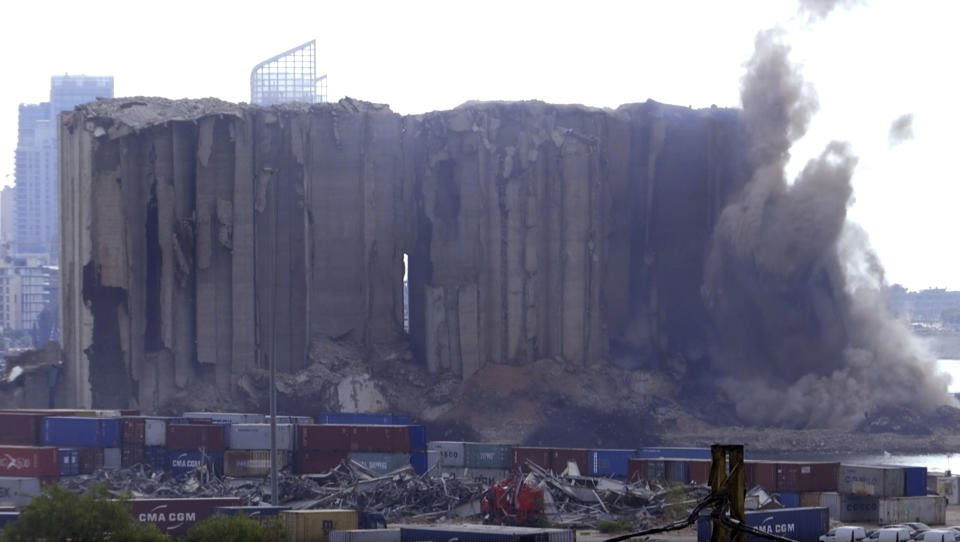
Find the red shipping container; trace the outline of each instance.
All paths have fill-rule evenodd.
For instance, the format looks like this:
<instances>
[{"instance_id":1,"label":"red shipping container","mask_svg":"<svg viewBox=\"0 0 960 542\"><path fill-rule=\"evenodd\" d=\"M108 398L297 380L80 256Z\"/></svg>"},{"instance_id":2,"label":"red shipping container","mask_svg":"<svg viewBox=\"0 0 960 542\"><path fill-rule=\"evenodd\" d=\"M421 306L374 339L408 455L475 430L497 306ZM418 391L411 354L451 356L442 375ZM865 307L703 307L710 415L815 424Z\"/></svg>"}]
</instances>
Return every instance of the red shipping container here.
<instances>
[{"instance_id":1,"label":"red shipping container","mask_svg":"<svg viewBox=\"0 0 960 542\"><path fill-rule=\"evenodd\" d=\"M91 474L97 470L103 468L104 464L104 452L103 448L85 447L83 448L78 448L79 453L78 464L80 474Z\"/></svg>"},{"instance_id":2,"label":"red shipping container","mask_svg":"<svg viewBox=\"0 0 960 542\"><path fill-rule=\"evenodd\" d=\"M777 464L776 491L789 492L828 492L837 491L839 472L839 462L783 462Z\"/></svg>"},{"instance_id":3,"label":"red shipping container","mask_svg":"<svg viewBox=\"0 0 960 542\"><path fill-rule=\"evenodd\" d=\"M364 425L299 425L297 429L297 449L306 450L340 452L368 452L405 453L409 452L409 431L406 426Z\"/></svg>"},{"instance_id":4,"label":"red shipping container","mask_svg":"<svg viewBox=\"0 0 960 542\"><path fill-rule=\"evenodd\" d=\"M627 464L627 478L628 482L636 482L646 478L646 459L629 458Z\"/></svg>"},{"instance_id":5,"label":"red shipping container","mask_svg":"<svg viewBox=\"0 0 960 542\"><path fill-rule=\"evenodd\" d=\"M0 444L9 445L32 446L40 442L39 437L42 434L43 414L11 412L1 412L0 418Z\"/></svg>"},{"instance_id":6,"label":"red shipping container","mask_svg":"<svg viewBox=\"0 0 960 542\"><path fill-rule=\"evenodd\" d=\"M689 479L694 483L704 485L708 485L712 461L703 461L691 460L689 463Z\"/></svg>"},{"instance_id":7,"label":"red shipping container","mask_svg":"<svg viewBox=\"0 0 960 542\"><path fill-rule=\"evenodd\" d=\"M166 428L166 449L171 450L198 450L203 449L207 451L226 451L226 425L168 424Z\"/></svg>"},{"instance_id":8,"label":"red shipping container","mask_svg":"<svg viewBox=\"0 0 960 542\"><path fill-rule=\"evenodd\" d=\"M120 413L122 417L137 417L141 416L141 411L137 409L120 409Z\"/></svg>"},{"instance_id":9,"label":"red shipping container","mask_svg":"<svg viewBox=\"0 0 960 542\"><path fill-rule=\"evenodd\" d=\"M224 497L225 498L149 499L135 499L128 501L132 507L133 518L143 523L152 523L158 526L161 532L172 535L182 534L195 524L211 516L217 507L238 506L242 504L240 498Z\"/></svg>"},{"instance_id":10,"label":"red shipping container","mask_svg":"<svg viewBox=\"0 0 960 542\"><path fill-rule=\"evenodd\" d=\"M145 446L141 443L124 443L121 449L121 467L130 467L139 464L146 464L145 453Z\"/></svg>"},{"instance_id":11,"label":"red shipping container","mask_svg":"<svg viewBox=\"0 0 960 542\"><path fill-rule=\"evenodd\" d=\"M57 456L57 449L53 447L13 446L0 446L0 476L9 477L31 477L35 478L56 477L60 474Z\"/></svg>"},{"instance_id":12,"label":"red shipping container","mask_svg":"<svg viewBox=\"0 0 960 542\"><path fill-rule=\"evenodd\" d=\"M551 452L551 459L550 468L556 473L561 473L567 468L567 464L570 460L576 463L581 474L585 476L589 474L589 449L553 448Z\"/></svg>"},{"instance_id":13,"label":"red shipping container","mask_svg":"<svg viewBox=\"0 0 960 542\"><path fill-rule=\"evenodd\" d=\"M306 450L302 450L295 453L294 468L297 474L325 474L340 464L343 460L347 459L347 452L341 452L320 451Z\"/></svg>"},{"instance_id":14,"label":"red shipping container","mask_svg":"<svg viewBox=\"0 0 960 542\"><path fill-rule=\"evenodd\" d=\"M124 445L128 443L135 444L143 444L145 440L145 419L140 417L123 417L121 420L122 434L122 442Z\"/></svg>"},{"instance_id":15,"label":"red shipping container","mask_svg":"<svg viewBox=\"0 0 960 542\"><path fill-rule=\"evenodd\" d=\"M526 464L528 460L541 468L548 469L552 469L552 455L553 449L542 447L515 447L513 450L513 467L527 470Z\"/></svg>"},{"instance_id":16,"label":"red shipping container","mask_svg":"<svg viewBox=\"0 0 960 542\"><path fill-rule=\"evenodd\" d=\"M758 486L770 492L776 491L777 483L777 463L770 461L749 461L745 463L746 484L748 489L753 487Z\"/></svg>"}]
</instances>

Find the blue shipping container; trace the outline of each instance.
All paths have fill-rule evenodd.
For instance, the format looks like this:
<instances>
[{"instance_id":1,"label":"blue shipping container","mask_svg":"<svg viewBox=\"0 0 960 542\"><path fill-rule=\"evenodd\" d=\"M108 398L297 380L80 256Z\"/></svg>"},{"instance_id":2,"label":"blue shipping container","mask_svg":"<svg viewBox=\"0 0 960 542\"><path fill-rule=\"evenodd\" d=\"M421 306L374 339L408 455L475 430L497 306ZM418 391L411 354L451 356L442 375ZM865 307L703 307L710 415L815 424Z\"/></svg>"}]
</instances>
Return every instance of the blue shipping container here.
<instances>
[{"instance_id":1,"label":"blue shipping container","mask_svg":"<svg viewBox=\"0 0 960 542\"><path fill-rule=\"evenodd\" d=\"M317 418L317 424L372 425L406 425L410 423L409 415L405 414L379 413L342 413L330 412L319 415Z\"/></svg>"},{"instance_id":2,"label":"blue shipping container","mask_svg":"<svg viewBox=\"0 0 960 542\"><path fill-rule=\"evenodd\" d=\"M426 451L418 451L416 452L412 452L410 462L416 474L422 474L426 472L428 468L428 456Z\"/></svg>"},{"instance_id":3,"label":"blue shipping container","mask_svg":"<svg viewBox=\"0 0 960 542\"><path fill-rule=\"evenodd\" d=\"M0 529L3 529L4 526L15 521L19 518L19 512L0 512Z\"/></svg>"},{"instance_id":4,"label":"blue shipping container","mask_svg":"<svg viewBox=\"0 0 960 542\"><path fill-rule=\"evenodd\" d=\"M711 459L711 450L708 448L687 448L665 447L647 447L638 449L635 457L643 459L656 459L661 458L684 459Z\"/></svg>"},{"instance_id":5,"label":"blue shipping container","mask_svg":"<svg viewBox=\"0 0 960 542\"><path fill-rule=\"evenodd\" d=\"M592 450L589 454L589 474L595 476L618 477L626 477L628 460L634 456L636 450L609 450Z\"/></svg>"},{"instance_id":6,"label":"blue shipping container","mask_svg":"<svg viewBox=\"0 0 960 542\"><path fill-rule=\"evenodd\" d=\"M86 417L46 417L43 422L42 445L55 446L102 447L102 418Z\"/></svg>"},{"instance_id":7,"label":"blue shipping container","mask_svg":"<svg viewBox=\"0 0 960 542\"><path fill-rule=\"evenodd\" d=\"M121 447L122 435L122 427L120 418L105 418L101 420L101 441L99 445L105 448L117 448Z\"/></svg>"},{"instance_id":8,"label":"blue shipping container","mask_svg":"<svg viewBox=\"0 0 960 542\"><path fill-rule=\"evenodd\" d=\"M457 540L461 542L574 542L575 535L573 530L550 528L546 529L523 527L484 525L442 525L438 526L401 526L400 531L400 542L446 542L450 540Z\"/></svg>"},{"instance_id":9,"label":"blue shipping container","mask_svg":"<svg viewBox=\"0 0 960 542\"><path fill-rule=\"evenodd\" d=\"M820 536L826 533L829 528L829 510L825 507L812 507L808 508L786 508L777 510L757 511L746 512L745 519L748 525L772 534L783 536L801 542L818 542ZM709 542L711 537L711 529L710 520L705 517L700 517L697 524L697 542ZM747 535L746 542L770 542L765 539Z\"/></svg>"},{"instance_id":10,"label":"blue shipping container","mask_svg":"<svg viewBox=\"0 0 960 542\"><path fill-rule=\"evenodd\" d=\"M290 510L290 507L284 506L228 506L226 507L219 507L215 508L214 513L224 515L236 515L243 514L253 518L279 516L280 512Z\"/></svg>"},{"instance_id":11,"label":"blue shipping container","mask_svg":"<svg viewBox=\"0 0 960 542\"><path fill-rule=\"evenodd\" d=\"M166 470L167 456L167 451L165 447L152 446L144 448L144 455L146 463L154 470Z\"/></svg>"},{"instance_id":12,"label":"blue shipping container","mask_svg":"<svg viewBox=\"0 0 960 542\"><path fill-rule=\"evenodd\" d=\"M410 450L416 452L425 451L427 446L426 427L423 425L410 425L408 428L409 434Z\"/></svg>"},{"instance_id":13,"label":"blue shipping container","mask_svg":"<svg viewBox=\"0 0 960 542\"><path fill-rule=\"evenodd\" d=\"M59 476L73 476L79 474L79 450L74 448L60 448L57 452L59 471Z\"/></svg>"},{"instance_id":14,"label":"blue shipping container","mask_svg":"<svg viewBox=\"0 0 960 542\"><path fill-rule=\"evenodd\" d=\"M927 467L904 467L904 496L925 496L927 493Z\"/></svg>"},{"instance_id":15,"label":"blue shipping container","mask_svg":"<svg viewBox=\"0 0 960 542\"><path fill-rule=\"evenodd\" d=\"M791 492L781 492L777 494L779 502L786 508L796 508L800 507L800 497L799 493Z\"/></svg>"},{"instance_id":16,"label":"blue shipping container","mask_svg":"<svg viewBox=\"0 0 960 542\"><path fill-rule=\"evenodd\" d=\"M223 472L223 452L206 452L205 454L199 451L184 451L168 450L167 455L166 469L172 476L179 476L191 473L198 468L205 465L215 473L221 475Z\"/></svg>"}]
</instances>

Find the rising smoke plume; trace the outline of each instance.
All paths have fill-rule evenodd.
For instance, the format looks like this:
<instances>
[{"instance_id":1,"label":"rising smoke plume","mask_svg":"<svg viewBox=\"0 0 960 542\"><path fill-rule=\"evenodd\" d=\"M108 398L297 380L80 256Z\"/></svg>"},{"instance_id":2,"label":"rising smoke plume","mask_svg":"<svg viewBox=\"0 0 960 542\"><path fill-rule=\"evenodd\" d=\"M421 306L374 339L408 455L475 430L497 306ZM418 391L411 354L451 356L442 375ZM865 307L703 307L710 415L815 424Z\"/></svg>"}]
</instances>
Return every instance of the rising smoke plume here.
<instances>
[{"instance_id":1,"label":"rising smoke plume","mask_svg":"<svg viewBox=\"0 0 960 542\"><path fill-rule=\"evenodd\" d=\"M892 121L888 135L888 143L891 148L904 142L913 139L914 135L913 130L913 114L905 114Z\"/></svg>"},{"instance_id":2,"label":"rising smoke plume","mask_svg":"<svg viewBox=\"0 0 960 542\"><path fill-rule=\"evenodd\" d=\"M851 179L857 160L847 143L831 142L818 157L809 161L791 185L784 174L792 143L803 136L817 107L816 97L789 60L790 48L784 43L782 30L760 32L741 87L744 120L754 174L739 198L723 211L715 229L702 288L712 323L713 364L721 376L720 385L735 404L739 415L746 421L800 427L856 427L871 413L891 405L929 412L938 406L955 402L947 392L947 379L936 374L933 360L926 356L907 328L887 314L882 294L883 272L862 231L845 220L852 193Z\"/></svg>"},{"instance_id":3,"label":"rising smoke plume","mask_svg":"<svg viewBox=\"0 0 960 542\"><path fill-rule=\"evenodd\" d=\"M810 22L824 19L837 7L849 8L862 3L862 0L799 0L799 14L806 16Z\"/></svg>"}]
</instances>

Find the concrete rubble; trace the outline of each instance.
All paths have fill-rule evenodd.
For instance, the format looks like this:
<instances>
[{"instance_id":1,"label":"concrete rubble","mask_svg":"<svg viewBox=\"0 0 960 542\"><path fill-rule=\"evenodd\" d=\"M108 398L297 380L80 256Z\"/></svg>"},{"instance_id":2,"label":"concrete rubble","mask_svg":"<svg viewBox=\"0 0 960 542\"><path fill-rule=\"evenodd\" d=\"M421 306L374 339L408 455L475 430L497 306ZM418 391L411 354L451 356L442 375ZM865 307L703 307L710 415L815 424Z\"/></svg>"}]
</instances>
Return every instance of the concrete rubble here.
<instances>
[{"instance_id":1,"label":"concrete rubble","mask_svg":"<svg viewBox=\"0 0 960 542\"><path fill-rule=\"evenodd\" d=\"M706 320L700 288L710 235L718 215L749 176L738 111L721 109L694 110L647 102L611 110L528 102L469 103L450 111L403 117L380 105L346 99L336 104L258 107L211 100L176 101L136 97L89 103L64 116L61 125L62 309L64 358L69 386L78 405L159 411L177 395L198 385L229 402L247 376L276 360L281 373L292 374L310 367L312 348L325 341L349 343L374 360L383 352L406 351L430 373L465 380L495 365L517 366L552 358L585 368L609 361L651 365L696 362L705 356ZM377 403L376 384L354 375L338 395ZM409 333L404 330L404 254L408 261Z\"/></svg>"}]
</instances>

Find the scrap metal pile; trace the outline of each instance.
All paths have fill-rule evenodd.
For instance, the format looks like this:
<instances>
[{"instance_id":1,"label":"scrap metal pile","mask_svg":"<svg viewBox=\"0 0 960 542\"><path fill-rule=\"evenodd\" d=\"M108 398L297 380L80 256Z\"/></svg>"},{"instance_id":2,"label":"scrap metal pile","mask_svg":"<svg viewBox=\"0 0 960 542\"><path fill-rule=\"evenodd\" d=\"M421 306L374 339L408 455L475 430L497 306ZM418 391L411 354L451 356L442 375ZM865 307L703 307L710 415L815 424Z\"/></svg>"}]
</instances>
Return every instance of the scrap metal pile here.
<instances>
[{"instance_id":1,"label":"scrap metal pile","mask_svg":"<svg viewBox=\"0 0 960 542\"><path fill-rule=\"evenodd\" d=\"M391 523L410 521L421 522L444 521L457 518L473 518L498 523L510 523L516 512L490 500L491 484L463 474L434 468L418 476L410 466L380 475L348 459L325 475L293 475L281 472L279 482L280 504L296 509L346 508L382 514ZM529 462L525 472L518 471L493 487L508 487L510 480L518 481L513 487L526 487L538 492L536 517L558 526L591 528L603 520L626 521L641 528L658 520L670 505L666 503L667 488L644 482L630 483L618 479L580 476L575 468L558 475ZM165 497L239 497L245 505L267 504L271 501L269 479L220 477L202 468L179 478L141 464L131 468L101 469L92 474L64 478L59 482L64 488L79 493L87 490L94 484L103 484L114 495L132 498ZM682 508L684 502L698 500L708 493L707 487L691 485L679 489L685 497L676 505Z\"/></svg>"}]
</instances>

